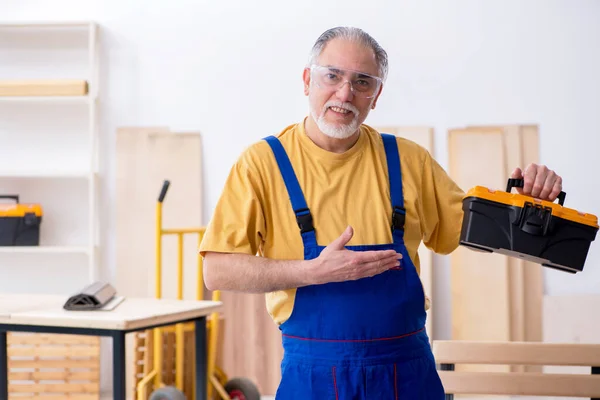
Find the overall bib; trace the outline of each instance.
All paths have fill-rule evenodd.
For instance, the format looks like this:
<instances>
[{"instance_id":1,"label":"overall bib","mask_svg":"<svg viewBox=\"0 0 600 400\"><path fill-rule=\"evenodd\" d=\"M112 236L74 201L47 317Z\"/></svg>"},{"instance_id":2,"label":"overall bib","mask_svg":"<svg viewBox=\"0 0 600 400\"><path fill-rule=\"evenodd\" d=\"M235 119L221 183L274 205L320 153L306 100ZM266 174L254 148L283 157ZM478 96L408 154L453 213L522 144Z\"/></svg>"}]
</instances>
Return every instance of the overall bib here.
<instances>
[{"instance_id":1,"label":"overall bib","mask_svg":"<svg viewBox=\"0 0 600 400\"><path fill-rule=\"evenodd\" d=\"M445 400L444 391L438 375L425 328L426 316L424 291L416 269L408 254L403 238L405 214L399 154L395 135L382 134L387 161L393 215L392 222L393 244L345 246L350 250L358 251L392 249L403 255L399 266L376 276L353 281L298 287L291 316L281 326L284 355L281 366L282 379L276 394L276 400L361 400L365 399L386 400ZM304 247L304 260L315 259L325 247L317 243L311 214L287 154L277 138L270 136L265 139L272 148L287 189L300 229Z\"/></svg>"}]
</instances>

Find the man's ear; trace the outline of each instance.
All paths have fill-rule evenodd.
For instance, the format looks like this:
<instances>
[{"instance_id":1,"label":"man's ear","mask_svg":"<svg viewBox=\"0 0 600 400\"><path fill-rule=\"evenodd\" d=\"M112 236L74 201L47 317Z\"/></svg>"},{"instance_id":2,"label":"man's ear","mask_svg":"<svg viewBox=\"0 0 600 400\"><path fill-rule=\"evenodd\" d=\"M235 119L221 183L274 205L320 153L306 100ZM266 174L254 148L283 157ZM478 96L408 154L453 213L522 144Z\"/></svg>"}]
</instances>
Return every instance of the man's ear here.
<instances>
[{"instance_id":1,"label":"man's ear","mask_svg":"<svg viewBox=\"0 0 600 400\"><path fill-rule=\"evenodd\" d=\"M383 85L381 85L377 94L371 106L371 109L375 109L377 101L378 101L379 96L380 96L383 89Z\"/></svg>"},{"instance_id":2,"label":"man's ear","mask_svg":"<svg viewBox=\"0 0 600 400\"><path fill-rule=\"evenodd\" d=\"M309 68L305 68L303 71L303 75L304 93L307 97L309 93L310 81L310 70Z\"/></svg>"}]
</instances>

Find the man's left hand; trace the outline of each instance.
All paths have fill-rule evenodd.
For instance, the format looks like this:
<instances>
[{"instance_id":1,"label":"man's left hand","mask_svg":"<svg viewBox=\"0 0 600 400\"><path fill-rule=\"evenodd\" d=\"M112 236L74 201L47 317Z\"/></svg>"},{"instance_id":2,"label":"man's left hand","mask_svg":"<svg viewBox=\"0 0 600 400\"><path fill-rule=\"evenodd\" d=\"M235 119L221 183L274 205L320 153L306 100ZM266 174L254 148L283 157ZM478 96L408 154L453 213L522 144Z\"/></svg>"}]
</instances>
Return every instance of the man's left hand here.
<instances>
[{"instance_id":1,"label":"man's left hand","mask_svg":"<svg viewBox=\"0 0 600 400\"><path fill-rule=\"evenodd\" d=\"M511 178L516 179L523 179L524 183L523 188L517 188L518 193L528 195L541 200L554 201L562 190L562 178L553 171L544 165L539 165L532 163L527 166L523 172L518 166L512 173Z\"/></svg>"}]
</instances>

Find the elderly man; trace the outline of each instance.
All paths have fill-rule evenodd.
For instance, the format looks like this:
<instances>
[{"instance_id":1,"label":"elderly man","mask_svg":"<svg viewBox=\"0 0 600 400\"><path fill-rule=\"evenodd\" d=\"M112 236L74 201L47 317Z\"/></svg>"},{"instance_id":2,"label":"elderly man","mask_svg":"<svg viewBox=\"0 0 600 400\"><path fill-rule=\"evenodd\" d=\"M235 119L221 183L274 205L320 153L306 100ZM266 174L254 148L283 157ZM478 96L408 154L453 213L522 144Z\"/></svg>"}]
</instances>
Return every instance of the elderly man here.
<instances>
[{"instance_id":1,"label":"elderly man","mask_svg":"<svg viewBox=\"0 0 600 400\"><path fill-rule=\"evenodd\" d=\"M415 259L420 241L437 253L448 254L458 246L462 219L462 191L424 148L405 139L380 133L363 123L380 96L388 69L387 54L372 37L360 29L340 27L325 31L315 43L303 73L304 93L308 96L310 113L303 121L289 126L276 135L266 137L247 148L233 166L200 248L205 260L205 281L208 288L266 294L268 311L282 332L284 352L281 380L276 399L444 399L444 391L437 374L425 327L426 300ZM555 200L561 189L561 178L543 166L531 165L523 173L518 167L511 177L525 179L523 192L544 199Z\"/></svg>"}]
</instances>

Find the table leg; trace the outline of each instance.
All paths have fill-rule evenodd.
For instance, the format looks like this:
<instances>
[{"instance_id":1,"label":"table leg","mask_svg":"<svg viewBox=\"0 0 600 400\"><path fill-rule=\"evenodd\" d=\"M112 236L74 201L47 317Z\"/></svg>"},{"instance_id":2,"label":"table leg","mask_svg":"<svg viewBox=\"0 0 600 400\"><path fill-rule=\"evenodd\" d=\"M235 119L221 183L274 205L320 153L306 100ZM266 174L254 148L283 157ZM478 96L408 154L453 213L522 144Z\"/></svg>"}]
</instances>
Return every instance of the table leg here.
<instances>
[{"instance_id":1,"label":"table leg","mask_svg":"<svg viewBox=\"0 0 600 400\"><path fill-rule=\"evenodd\" d=\"M448 364L444 363L440 365L440 369L443 371L454 371L455 369L455 364ZM454 394L445 394L445 400L453 400L454 398Z\"/></svg>"},{"instance_id":2,"label":"table leg","mask_svg":"<svg viewBox=\"0 0 600 400\"><path fill-rule=\"evenodd\" d=\"M115 331L112 333L113 349L113 400L126 400L126 385L125 362L125 332L121 331Z\"/></svg>"},{"instance_id":3,"label":"table leg","mask_svg":"<svg viewBox=\"0 0 600 400\"><path fill-rule=\"evenodd\" d=\"M195 379L196 381L196 400L207 400L207 348L206 317L202 317L195 320L195 353L196 375Z\"/></svg>"},{"instance_id":4,"label":"table leg","mask_svg":"<svg viewBox=\"0 0 600 400\"><path fill-rule=\"evenodd\" d=\"M0 399L8 399L8 371L7 336L7 331L0 331Z\"/></svg>"},{"instance_id":5,"label":"table leg","mask_svg":"<svg viewBox=\"0 0 600 400\"><path fill-rule=\"evenodd\" d=\"M600 373L600 367L596 366L592 366L591 369L592 376L593 375L599 375ZM590 400L600 400L599 398L593 398Z\"/></svg>"}]
</instances>

